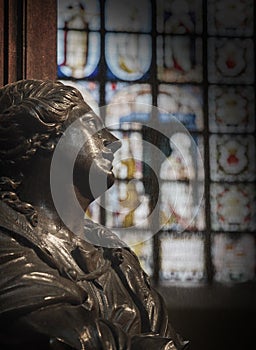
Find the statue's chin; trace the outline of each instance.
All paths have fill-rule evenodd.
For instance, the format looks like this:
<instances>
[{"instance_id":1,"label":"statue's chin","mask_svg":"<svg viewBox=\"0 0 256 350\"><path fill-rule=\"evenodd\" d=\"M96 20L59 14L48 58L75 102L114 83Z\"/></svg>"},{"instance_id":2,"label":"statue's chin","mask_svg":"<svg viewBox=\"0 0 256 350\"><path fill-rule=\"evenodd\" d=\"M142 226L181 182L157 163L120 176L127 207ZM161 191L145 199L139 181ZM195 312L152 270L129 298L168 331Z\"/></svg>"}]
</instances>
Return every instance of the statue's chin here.
<instances>
[{"instance_id":1,"label":"statue's chin","mask_svg":"<svg viewBox=\"0 0 256 350\"><path fill-rule=\"evenodd\" d=\"M112 171L107 171L109 172L98 174L100 173L95 174L92 176L90 176L90 180L89 182L91 197L93 200L98 198L110 188L112 187L115 182L115 177Z\"/></svg>"},{"instance_id":2,"label":"statue's chin","mask_svg":"<svg viewBox=\"0 0 256 350\"><path fill-rule=\"evenodd\" d=\"M112 171L111 171L108 176L107 179L107 189L108 189L114 185L115 181L115 176Z\"/></svg>"}]
</instances>

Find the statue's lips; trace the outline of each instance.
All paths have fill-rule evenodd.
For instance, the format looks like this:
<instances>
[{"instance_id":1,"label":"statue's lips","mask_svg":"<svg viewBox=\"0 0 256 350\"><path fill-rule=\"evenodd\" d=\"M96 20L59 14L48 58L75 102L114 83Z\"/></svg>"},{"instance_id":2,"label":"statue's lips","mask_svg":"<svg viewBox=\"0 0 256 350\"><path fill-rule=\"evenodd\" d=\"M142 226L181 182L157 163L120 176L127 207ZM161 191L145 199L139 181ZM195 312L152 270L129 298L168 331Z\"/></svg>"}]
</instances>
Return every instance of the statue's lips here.
<instances>
[{"instance_id":1,"label":"statue's lips","mask_svg":"<svg viewBox=\"0 0 256 350\"><path fill-rule=\"evenodd\" d=\"M97 155L98 156L94 158L94 160L96 167L98 166L99 168L105 171L113 173L112 172L113 168L113 164L114 156L112 152L110 151L103 151L103 152Z\"/></svg>"},{"instance_id":2,"label":"statue's lips","mask_svg":"<svg viewBox=\"0 0 256 350\"><path fill-rule=\"evenodd\" d=\"M114 159L114 156L112 152L110 151L104 151L102 152L103 158L108 160L112 163Z\"/></svg>"}]
</instances>

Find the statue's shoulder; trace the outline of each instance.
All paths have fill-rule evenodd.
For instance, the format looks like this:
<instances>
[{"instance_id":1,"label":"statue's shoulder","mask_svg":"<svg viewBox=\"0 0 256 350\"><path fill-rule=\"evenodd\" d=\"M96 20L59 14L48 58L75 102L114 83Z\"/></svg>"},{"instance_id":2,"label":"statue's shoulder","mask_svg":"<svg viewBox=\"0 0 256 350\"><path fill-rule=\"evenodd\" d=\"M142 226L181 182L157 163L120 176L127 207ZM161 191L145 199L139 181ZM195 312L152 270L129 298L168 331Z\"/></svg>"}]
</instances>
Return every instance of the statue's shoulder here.
<instances>
[{"instance_id":1,"label":"statue's shoulder","mask_svg":"<svg viewBox=\"0 0 256 350\"><path fill-rule=\"evenodd\" d=\"M106 227L100 224L94 222L88 219L86 219L84 225L84 239L90 243L94 245L100 246L104 248L122 248L127 247L127 244L118 237L119 236Z\"/></svg>"},{"instance_id":2,"label":"statue's shoulder","mask_svg":"<svg viewBox=\"0 0 256 350\"><path fill-rule=\"evenodd\" d=\"M84 238L90 243L94 245L99 246L108 251L110 255L114 256L114 260L117 262L121 262L122 269L132 269L134 273L138 274L144 278L145 273L141 267L139 260L136 254L133 252L132 247L130 247L115 233L108 228L100 224L94 222L90 220L85 220L84 230L85 234Z\"/></svg>"}]
</instances>

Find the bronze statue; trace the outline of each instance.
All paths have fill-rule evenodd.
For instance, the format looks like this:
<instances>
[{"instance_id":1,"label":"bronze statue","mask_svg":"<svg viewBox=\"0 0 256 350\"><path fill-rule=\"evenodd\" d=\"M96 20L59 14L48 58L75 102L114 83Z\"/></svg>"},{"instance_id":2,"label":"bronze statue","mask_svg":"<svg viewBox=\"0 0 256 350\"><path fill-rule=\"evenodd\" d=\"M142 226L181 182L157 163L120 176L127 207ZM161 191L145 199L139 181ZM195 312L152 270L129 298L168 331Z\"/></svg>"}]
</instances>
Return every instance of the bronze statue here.
<instances>
[{"instance_id":1,"label":"bronze statue","mask_svg":"<svg viewBox=\"0 0 256 350\"><path fill-rule=\"evenodd\" d=\"M63 206L75 234L63 222L56 209L51 195L50 178L51 162L57 143L68 127L75 121L79 121L79 127L74 129L69 148L75 147L76 138L84 135L87 140L77 156L73 174L73 183L61 182L63 192L68 193L72 186L75 192L80 205L84 211L95 198L95 193L91 192L89 184L89 170L93 161L95 165L95 176L100 179L104 175L107 179L107 187L111 186L115 180L112 170L113 153L120 147L120 141L109 132L83 99L79 91L60 82L33 80L23 80L5 86L0 89L0 248L0 350L21 349L82 349L86 350L97 349L109 350L114 349L184 349L187 344L176 333L169 324L165 305L161 297L151 285L148 277L142 269L136 256L118 237L102 226L84 219L84 215L78 215L67 200ZM69 156L68 152L63 157L61 172L65 173L65 161ZM99 186L99 195L106 189Z\"/></svg>"}]
</instances>

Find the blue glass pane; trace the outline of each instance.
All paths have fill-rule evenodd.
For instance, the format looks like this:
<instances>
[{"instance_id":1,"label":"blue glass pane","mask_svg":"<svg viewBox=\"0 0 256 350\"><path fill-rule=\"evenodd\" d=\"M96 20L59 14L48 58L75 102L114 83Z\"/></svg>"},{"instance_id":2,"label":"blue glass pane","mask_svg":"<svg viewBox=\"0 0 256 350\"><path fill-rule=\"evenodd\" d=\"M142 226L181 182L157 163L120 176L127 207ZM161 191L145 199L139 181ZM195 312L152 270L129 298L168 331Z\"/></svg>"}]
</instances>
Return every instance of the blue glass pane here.
<instances>
[{"instance_id":1,"label":"blue glass pane","mask_svg":"<svg viewBox=\"0 0 256 350\"><path fill-rule=\"evenodd\" d=\"M163 0L159 0L156 2L157 6L157 28L159 32L171 33L175 34L202 33L202 0L168 0L170 1Z\"/></svg>"},{"instance_id":2,"label":"blue glass pane","mask_svg":"<svg viewBox=\"0 0 256 350\"><path fill-rule=\"evenodd\" d=\"M123 1L117 0L107 0L105 6L105 22L106 30L117 31L122 31L139 32L137 31L146 32L150 32L151 28L151 5L149 0L127 0Z\"/></svg>"},{"instance_id":3,"label":"blue glass pane","mask_svg":"<svg viewBox=\"0 0 256 350\"><path fill-rule=\"evenodd\" d=\"M166 82L202 82L202 43L201 39L197 39L187 36L158 36L157 41L157 70L159 79Z\"/></svg>"},{"instance_id":4,"label":"blue glass pane","mask_svg":"<svg viewBox=\"0 0 256 350\"><path fill-rule=\"evenodd\" d=\"M209 38L208 43L208 63L209 81L213 83L241 83L252 84L254 81L254 50L253 40L249 39L243 39L237 38L233 39L223 38L219 39Z\"/></svg>"},{"instance_id":5,"label":"blue glass pane","mask_svg":"<svg viewBox=\"0 0 256 350\"><path fill-rule=\"evenodd\" d=\"M253 26L254 0L208 0L208 30L209 34L214 35L237 36L249 35L253 35Z\"/></svg>"},{"instance_id":6,"label":"blue glass pane","mask_svg":"<svg viewBox=\"0 0 256 350\"><path fill-rule=\"evenodd\" d=\"M151 38L149 35L127 34L115 33L117 34L106 34L106 61L109 68L114 77L124 80L133 81L142 78L146 74L149 69L151 62Z\"/></svg>"}]
</instances>

